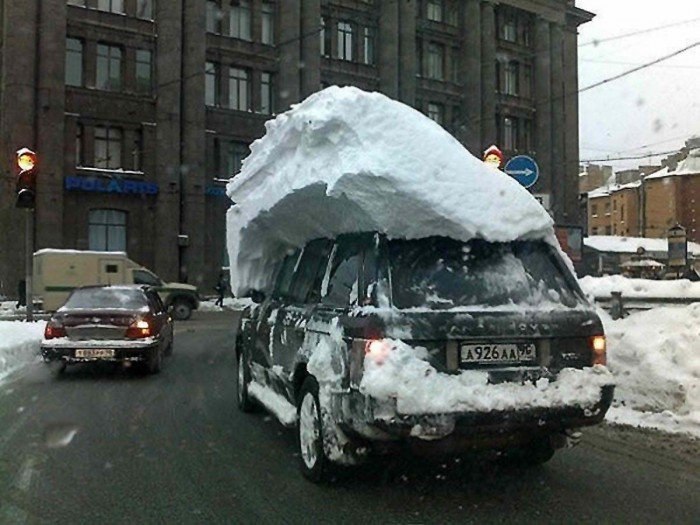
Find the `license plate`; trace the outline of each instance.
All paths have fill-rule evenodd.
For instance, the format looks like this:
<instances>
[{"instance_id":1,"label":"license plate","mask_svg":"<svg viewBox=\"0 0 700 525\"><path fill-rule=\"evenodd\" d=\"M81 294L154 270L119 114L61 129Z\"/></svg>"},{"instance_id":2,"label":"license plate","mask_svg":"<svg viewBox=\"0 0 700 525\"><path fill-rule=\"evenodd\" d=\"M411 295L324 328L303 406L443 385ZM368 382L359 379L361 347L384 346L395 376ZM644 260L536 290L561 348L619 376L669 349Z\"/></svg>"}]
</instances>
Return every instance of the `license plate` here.
<instances>
[{"instance_id":1,"label":"license plate","mask_svg":"<svg viewBox=\"0 0 700 525\"><path fill-rule=\"evenodd\" d=\"M502 344L465 344L461 346L460 357L462 363L491 364L517 364L531 362L536 359L536 349L535 345L531 343L523 344Z\"/></svg>"},{"instance_id":2,"label":"license plate","mask_svg":"<svg viewBox=\"0 0 700 525\"><path fill-rule=\"evenodd\" d=\"M77 349L75 352L75 358L109 358L114 357L114 349Z\"/></svg>"}]
</instances>

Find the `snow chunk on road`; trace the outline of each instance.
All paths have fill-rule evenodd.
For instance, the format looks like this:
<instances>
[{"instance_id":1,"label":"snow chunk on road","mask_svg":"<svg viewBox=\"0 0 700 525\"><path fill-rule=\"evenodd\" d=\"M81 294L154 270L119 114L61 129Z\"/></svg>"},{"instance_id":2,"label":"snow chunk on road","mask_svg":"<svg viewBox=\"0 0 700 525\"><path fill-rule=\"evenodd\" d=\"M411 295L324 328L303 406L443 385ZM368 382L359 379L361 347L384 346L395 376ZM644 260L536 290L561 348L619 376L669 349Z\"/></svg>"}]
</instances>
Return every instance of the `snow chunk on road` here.
<instances>
[{"instance_id":1,"label":"snow chunk on road","mask_svg":"<svg viewBox=\"0 0 700 525\"><path fill-rule=\"evenodd\" d=\"M0 380L4 379L9 374L19 368L35 360L39 354L39 348L45 326L45 322L28 323L16 321L0 321Z\"/></svg>"},{"instance_id":2,"label":"snow chunk on road","mask_svg":"<svg viewBox=\"0 0 700 525\"><path fill-rule=\"evenodd\" d=\"M566 369L561 371L556 381L541 379L534 384L529 383L523 384L510 383L488 384L488 373L480 371L463 371L456 375L440 373L427 362L428 354L426 349L419 347L414 348L400 341L386 339L391 348L379 362L369 355L364 358L365 371L360 386L362 392L380 400L396 399L399 414L441 414L461 412L482 412L572 406L590 409L600 400L602 387L613 383L612 374L604 367L599 365L582 370Z\"/></svg>"},{"instance_id":3,"label":"snow chunk on road","mask_svg":"<svg viewBox=\"0 0 700 525\"><path fill-rule=\"evenodd\" d=\"M608 364L615 376L617 385L614 404L617 409L610 412L607 418L611 421L693 434L700 437L700 302L681 308L664 307L634 314L624 319L613 320L604 312L600 312L608 339Z\"/></svg>"},{"instance_id":4,"label":"snow chunk on road","mask_svg":"<svg viewBox=\"0 0 700 525\"><path fill-rule=\"evenodd\" d=\"M244 161L241 173L229 183L227 190L229 196L236 204L229 209L227 218L232 290L237 297L252 289L268 288L274 259L312 239L359 231L380 231L392 238L420 238L439 234L466 241L476 237L498 242L522 238L548 238L554 242L551 218L532 196L513 179L471 155L461 144L440 126L416 110L378 93L368 93L354 87L333 86L314 94L287 112L266 123L266 135L252 144L250 156Z\"/></svg>"}]
</instances>

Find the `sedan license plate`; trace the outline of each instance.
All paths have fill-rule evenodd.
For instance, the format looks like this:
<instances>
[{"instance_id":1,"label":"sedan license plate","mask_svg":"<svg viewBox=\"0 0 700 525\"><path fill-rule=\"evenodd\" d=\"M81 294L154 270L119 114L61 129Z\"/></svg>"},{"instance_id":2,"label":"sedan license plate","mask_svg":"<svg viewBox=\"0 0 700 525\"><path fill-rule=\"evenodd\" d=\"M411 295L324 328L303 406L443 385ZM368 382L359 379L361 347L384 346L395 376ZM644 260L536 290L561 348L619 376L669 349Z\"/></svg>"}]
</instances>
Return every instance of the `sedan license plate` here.
<instances>
[{"instance_id":1,"label":"sedan license plate","mask_svg":"<svg viewBox=\"0 0 700 525\"><path fill-rule=\"evenodd\" d=\"M77 349L75 352L75 358L110 358L114 357L114 349Z\"/></svg>"},{"instance_id":2,"label":"sedan license plate","mask_svg":"<svg viewBox=\"0 0 700 525\"><path fill-rule=\"evenodd\" d=\"M536 349L535 345L531 343L523 344L485 344L462 344L460 354L461 362L465 364L516 364L532 362L536 359Z\"/></svg>"}]
</instances>

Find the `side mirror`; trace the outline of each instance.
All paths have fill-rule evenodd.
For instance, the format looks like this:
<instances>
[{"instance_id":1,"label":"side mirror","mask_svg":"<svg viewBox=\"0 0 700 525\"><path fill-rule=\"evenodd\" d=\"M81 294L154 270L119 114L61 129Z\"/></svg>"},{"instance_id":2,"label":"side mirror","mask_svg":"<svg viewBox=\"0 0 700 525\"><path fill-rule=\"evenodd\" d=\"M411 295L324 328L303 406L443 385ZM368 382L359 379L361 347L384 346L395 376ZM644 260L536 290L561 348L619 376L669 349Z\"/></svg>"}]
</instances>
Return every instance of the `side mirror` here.
<instances>
[{"instance_id":1,"label":"side mirror","mask_svg":"<svg viewBox=\"0 0 700 525\"><path fill-rule=\"evenodd\" d=\"M251 290L249 294L249 296L254 303L258 304L262 303L265 299L265 293L259 290Z\"/></svg>"}]
</instances>

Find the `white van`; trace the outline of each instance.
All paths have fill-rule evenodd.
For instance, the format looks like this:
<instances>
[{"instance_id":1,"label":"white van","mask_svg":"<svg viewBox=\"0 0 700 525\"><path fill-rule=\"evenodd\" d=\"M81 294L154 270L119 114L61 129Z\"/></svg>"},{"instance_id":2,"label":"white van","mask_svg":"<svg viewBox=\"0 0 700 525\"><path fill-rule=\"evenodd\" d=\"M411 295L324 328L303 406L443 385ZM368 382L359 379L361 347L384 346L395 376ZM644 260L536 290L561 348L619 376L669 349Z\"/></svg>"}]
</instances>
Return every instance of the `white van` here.
<instances>
[{"instance_id":1,"label":"white van","mask_svg":"<svg viewBox=\"0 0 700 525\"><path fill-rule=\"evenodd\" d=\"M164 303L171 311L174 318L180 320L189 319L192 310L199 308L199 298L197 288L191 285L179 283L166 283L150 270L129 259L125 252L107 252L49 249L43 249L34 253L33 264L33 301L46 311L55 311L63 304L72 290L82 286L105 284L143 284L151 286L156 290Z\"/></svg>"}]
</instances>

